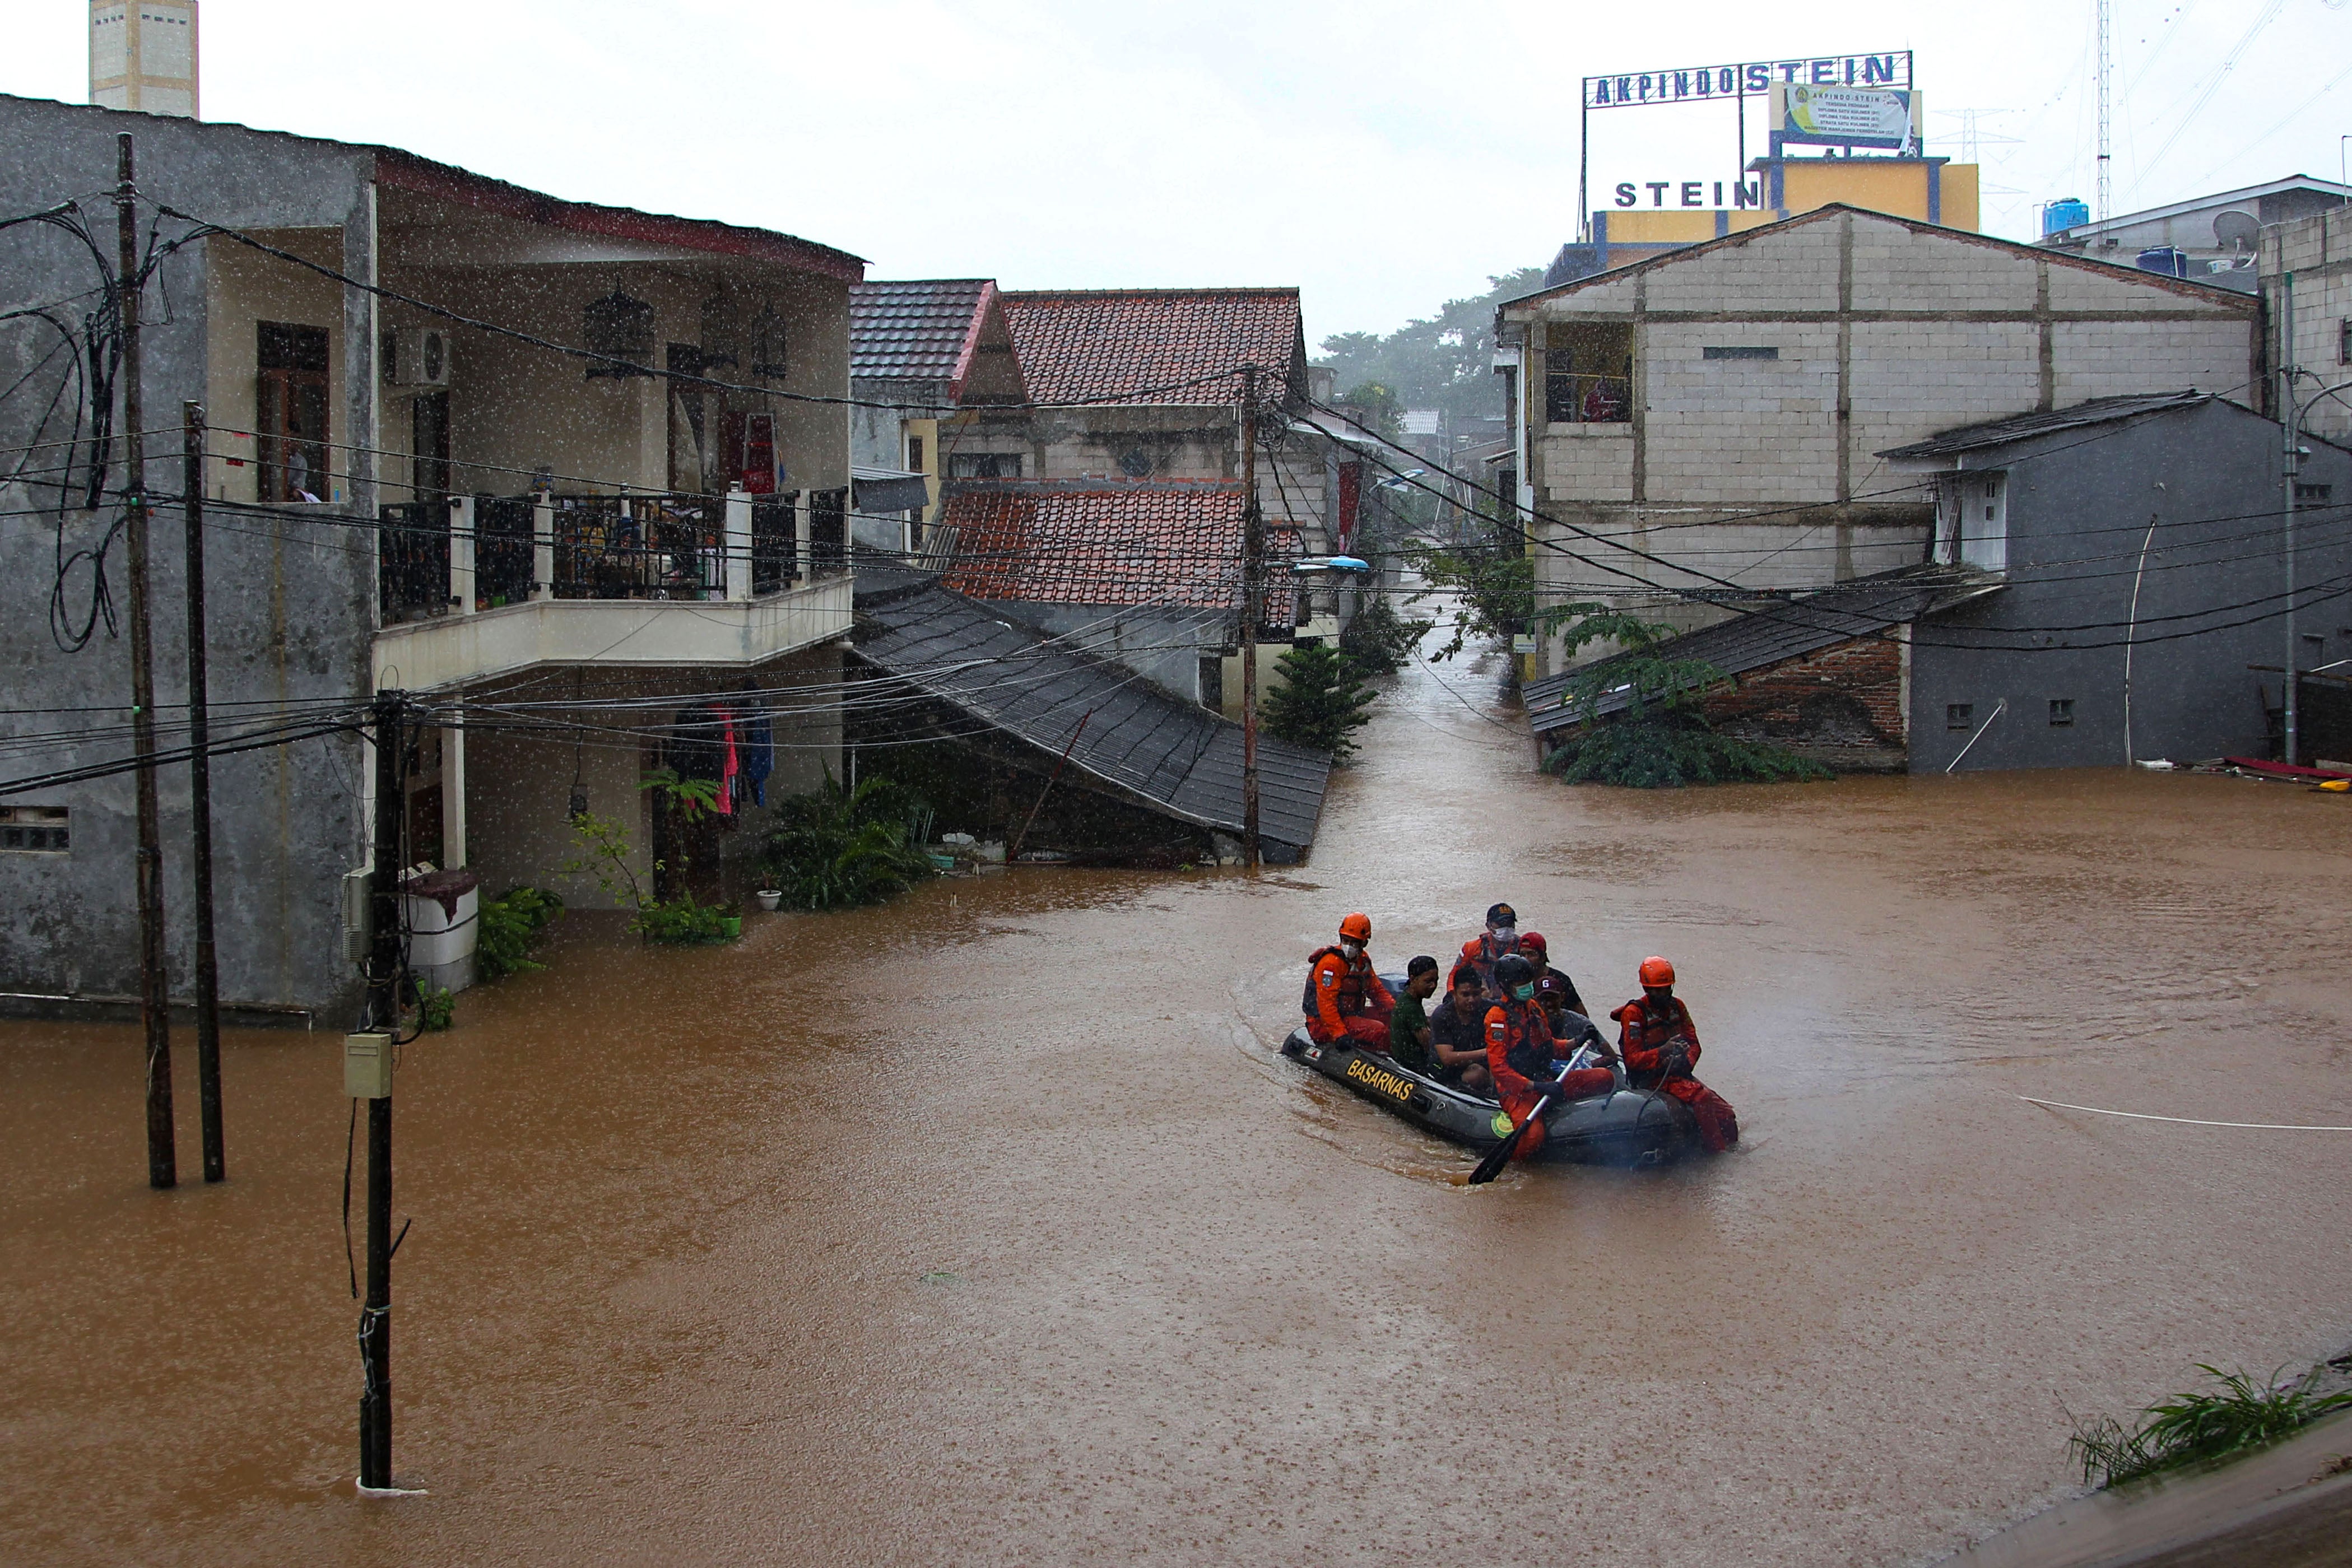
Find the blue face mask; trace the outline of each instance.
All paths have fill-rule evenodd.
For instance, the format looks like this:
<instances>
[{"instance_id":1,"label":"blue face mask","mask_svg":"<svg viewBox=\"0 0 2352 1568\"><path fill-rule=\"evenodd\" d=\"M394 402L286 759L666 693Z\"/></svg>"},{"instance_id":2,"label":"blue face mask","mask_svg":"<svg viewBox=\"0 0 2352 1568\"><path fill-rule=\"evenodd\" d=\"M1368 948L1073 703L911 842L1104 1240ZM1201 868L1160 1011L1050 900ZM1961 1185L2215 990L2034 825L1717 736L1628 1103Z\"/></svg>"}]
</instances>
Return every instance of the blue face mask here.
<instances>
[{"instance_id":1,"label":"blue face mask","mask_svg":"<svg viewBox=\"0 0 2352 1568\"><path fill-rule=\"evenodd\" d=\"M1535 989L1534 984L1530 982L1513 988L1512 995L1516 999L1526 1000L1531 998Z\"/></svg>"}]
</instances>

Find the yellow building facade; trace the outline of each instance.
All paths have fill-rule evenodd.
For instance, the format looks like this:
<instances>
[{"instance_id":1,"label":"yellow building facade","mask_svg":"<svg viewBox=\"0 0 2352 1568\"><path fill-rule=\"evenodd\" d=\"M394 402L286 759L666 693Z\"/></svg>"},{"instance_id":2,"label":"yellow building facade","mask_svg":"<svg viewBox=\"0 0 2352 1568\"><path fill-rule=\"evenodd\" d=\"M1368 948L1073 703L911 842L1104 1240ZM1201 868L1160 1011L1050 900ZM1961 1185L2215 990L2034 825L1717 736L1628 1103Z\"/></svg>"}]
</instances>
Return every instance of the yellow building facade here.
<instances>
[{"instance_id":1,"label":"yellow building facade","mask_svg":"<svg viewBox=\"0 0 2352 1568\"><path fill-rule=\"evenodd\" d=\"M1619 205L1591 214L1591 271L1622 266L1660 252L1742 232L1835 203L1975 233L1979 225L1979 167L1935 158L1759 158L1749 164L1746 204L1726 207L1670 206L1663 204L1677 188L1651 189L1652 205ZM1639 198L1647 186L1619 186Z\"/></svg>"}]
</instances>

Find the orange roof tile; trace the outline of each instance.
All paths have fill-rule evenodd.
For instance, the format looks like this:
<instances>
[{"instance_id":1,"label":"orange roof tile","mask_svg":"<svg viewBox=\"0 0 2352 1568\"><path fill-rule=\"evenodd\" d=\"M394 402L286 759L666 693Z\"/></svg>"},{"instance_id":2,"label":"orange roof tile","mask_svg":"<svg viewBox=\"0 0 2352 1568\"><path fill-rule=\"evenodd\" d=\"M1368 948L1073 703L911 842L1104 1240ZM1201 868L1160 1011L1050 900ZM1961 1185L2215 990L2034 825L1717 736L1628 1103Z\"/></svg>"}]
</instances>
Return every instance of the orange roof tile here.
<instances>
[{"instance_id":1,"label":"orange roof tile","mask_svg":"<svg viewBox=\"0 0 2352 1568\"><path fill-rule=\"evenodd\" d=\"M1290 376L1305 363L1299 291L1296 287L1143 289L1006 292L1001 298L1031 396L1041 402L1213 404L1238 401L1241 366L1255 363L1278 378Z\"/></svg>"}]
</instances>

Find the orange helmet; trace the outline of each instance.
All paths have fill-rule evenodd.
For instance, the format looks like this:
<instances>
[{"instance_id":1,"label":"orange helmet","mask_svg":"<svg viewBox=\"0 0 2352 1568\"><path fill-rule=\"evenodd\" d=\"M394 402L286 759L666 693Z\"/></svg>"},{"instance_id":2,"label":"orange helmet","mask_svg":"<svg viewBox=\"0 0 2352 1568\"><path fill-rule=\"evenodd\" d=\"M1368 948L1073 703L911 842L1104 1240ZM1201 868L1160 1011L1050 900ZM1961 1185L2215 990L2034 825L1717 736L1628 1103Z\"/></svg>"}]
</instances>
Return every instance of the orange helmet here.
<instances>
[{"instance_id":1,"label":"orange helmet","mask_svg":"<svg viewBox=\"0 0 2352 1568\"><path fill-rule=\"evenodd\" d=\"M1653 956L1644 959L1639 967L1639 980L1643 988L1671 987L1676 982L1674 966L1663 956Z\"/></svg>"},{"instance_id":2,"label":"orange helmet","mask_svg":"<svg viewBox=\"0 0 2352 1568\"><path fill-rule=\"evenodd\" d=\"M1351 913L1344 917L1339 927L1339 934L1343 938L1360 942L1368 941L1371 934L1371 925L1368 916L1361 913Z\"/></svg>"}]
</instances>

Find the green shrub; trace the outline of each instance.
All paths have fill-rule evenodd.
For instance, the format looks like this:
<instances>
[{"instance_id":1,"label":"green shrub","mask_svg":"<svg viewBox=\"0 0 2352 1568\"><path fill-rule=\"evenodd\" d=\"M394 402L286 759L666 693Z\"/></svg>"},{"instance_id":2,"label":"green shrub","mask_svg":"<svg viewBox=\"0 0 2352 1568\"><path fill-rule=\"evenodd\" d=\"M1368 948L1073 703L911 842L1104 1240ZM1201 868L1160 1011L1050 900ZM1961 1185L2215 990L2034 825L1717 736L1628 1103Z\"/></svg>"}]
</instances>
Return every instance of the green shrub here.
<instances>
[{"instance_id":1,"label":"green shrub","mask_svg":"<svg viewBox=\"0 0 2352 1568\"><path fill-rule=\"evenodd\" d=\"M417 994L420 1025L424 1031L438 1031L449 1029L454 1019L455 998L451 991L427 982L419 984Z\"/></svg>"},{"instance_id":2,"label":"green shrub","mask_svg":"<svg viewBox=\"0 0 2352 1568\"><path fill-rule=\"evenodd\" d=\"M1335 762L1342 761L1356 749L1351 732L1369 721L1363 710L1377 695L1358 678L1352 663L1331 647L1315 642L1293 647L1278 660L1285 684L1267 692L1259 702L1259 717L1268 733L1285 741L1329 752Z\"/></svg>"},{"instance_id":3,"label":"green shrub","mask_svg":"<svg viewBox=\"0 0 2352 1568\"><path fill-rule=\"evenodd\" d=\"M1630 714L1603 720L1552 753L1544 761L1545 769L1570 783L1593 782L1651 789L1748 781L1783 781L1832 778L1830 768L1780 747L1721 736L1695 710L1634 716Z\"/></svg>"},{"instance_id":4,"label":"green shrub","mask_svg":"<svg viewBox=\"0 0 2352 1568\"><path fill-rule=\"evenodd\" d=\"M481 901L478 913L479 929L477 948L478 977L487 982L510 974L536 971L544 967L529 956L549 925L562 913L562 899L552 892L527 885L516 887L497 897Z\"/></svg>"},{"instance_id":5,"label":"green shrub","mask_svg":"<svg viewBox=\"0 0 2352 1568\"><path fill-rule=\"evenodd\" d=\"M907 790L883 777L867 777L853 789L845 789L828 772L819 789L782 799L761 855L761 864L787 906L814 910L847 907L891 897L937 872L912 826L924 809Z\"/></svg>"},{"instance_id":6,"label":"green shrub","mask_svg":"<svg viewBox=\"0 0 2352 1568\"><path fill-rule=\"evenodd\" d=\"M725 905L701 905L688 893L674 900L647 902L639 907L629 921L629 928L650 942L679 946L715 945L735 940L737 928L730 910Z\"/></svg>"},{"instance_id":7,"label":"green shrub","mask_svg":"<svg viewBox=\"0 0 2352 1568\"><path fill-rule=\"evenodd\" d=\"M2200 1369L2221 1383L2221 1392L2179 1396L2147 1408L2137 1427L2127 1427L2110 1417L2077 1425L2070 1443L2082 1465L2084 1485L2108 1486L2206 1459L2270 1446L2328 1413L2352 1407L2352 1391L2320 1396L2300 1388L2256 1387L2245 1374L2227 1375L2201 1363Z\"/></svg>"}]
</instances>

